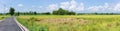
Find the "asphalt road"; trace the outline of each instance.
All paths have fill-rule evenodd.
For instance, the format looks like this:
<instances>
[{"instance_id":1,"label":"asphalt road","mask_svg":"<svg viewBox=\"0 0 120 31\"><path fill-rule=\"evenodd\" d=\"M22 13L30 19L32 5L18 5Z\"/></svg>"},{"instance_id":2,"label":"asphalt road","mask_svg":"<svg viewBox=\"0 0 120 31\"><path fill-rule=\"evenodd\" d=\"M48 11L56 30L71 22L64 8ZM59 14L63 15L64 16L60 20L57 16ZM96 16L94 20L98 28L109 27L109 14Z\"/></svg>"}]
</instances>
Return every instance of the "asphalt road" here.
<instances>
[{"instance_id":1,"label":"asphalt road","mask_svg":"<svg viewBox=\"0 0 120 31\"><path fill-rule=\"evenodd\" d=\"M0 22L0 31L22 31L15 21L14 17L9 17L11 18L7 18L1 21Z\"/></svg>"}]
</instances>

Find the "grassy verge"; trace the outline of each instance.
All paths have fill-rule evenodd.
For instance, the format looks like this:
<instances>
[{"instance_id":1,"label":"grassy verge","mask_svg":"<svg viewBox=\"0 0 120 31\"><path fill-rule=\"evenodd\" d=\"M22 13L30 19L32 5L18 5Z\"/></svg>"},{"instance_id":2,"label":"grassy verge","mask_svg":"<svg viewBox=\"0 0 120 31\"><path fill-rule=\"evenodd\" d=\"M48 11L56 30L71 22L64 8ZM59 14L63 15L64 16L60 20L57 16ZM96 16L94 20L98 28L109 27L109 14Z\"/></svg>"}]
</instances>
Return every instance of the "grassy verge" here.
<instances>
[{"instance_id":1,"label":"grassy verge","mask_svg":"<svg viewBox=\"0 0 120 31\"><path fill-rule=\"evenodd\" d=\"M60 15L21 15L23 16L19 16L18 15L17 20L24 25L29 29L31 30L29 31L120 31L120 15L62 15L64 16Z\"/></svg>"},{"instance_id":2,"label":"grassy verge","mask_svg":"<svg viewBox=\"0 0 120 31\"><path fill-rule=\"evenodd\" d=\"M8 15L0 15L0 20L5 19L3 18L8 18L10 16Z\"/></svg>"}]
</instances>

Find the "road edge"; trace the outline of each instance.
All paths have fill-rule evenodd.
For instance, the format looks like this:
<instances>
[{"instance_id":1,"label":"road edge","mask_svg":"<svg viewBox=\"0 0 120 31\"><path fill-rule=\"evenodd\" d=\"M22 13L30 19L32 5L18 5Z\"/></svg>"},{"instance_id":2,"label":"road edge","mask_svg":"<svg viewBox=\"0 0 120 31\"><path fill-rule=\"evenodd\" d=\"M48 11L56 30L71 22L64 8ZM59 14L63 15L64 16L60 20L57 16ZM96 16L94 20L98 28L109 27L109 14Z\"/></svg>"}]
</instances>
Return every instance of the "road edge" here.
<instances>
[{"instance_id":1,"label":"road edge","mask_svg":"<svg viewBox=\"0 0 120 31\"><path fill-rule=\"evenodd\" d=\"M0 22L2 21L1 19Z\"/></svg>"},{"instance_id":2,"label":"road edge","mask_svg":"<svg viewBox=\"0 0 120 31\"><path fill-rule=\"evenodd\" d=\"M5 19L1 19L0 22L1 22L7 18L3 18Z\"/></svg>"},{"instance_id":3,"label":"road edge","mask_svg":"<svg viewBox=\"0 0 120 31\"><path fill-rule=\"evenodd\" d=\"M17 21L16 17L14 17L14 19L15 21L22 31L29 31L27 28Z\"/></svg>"}]
</instances>

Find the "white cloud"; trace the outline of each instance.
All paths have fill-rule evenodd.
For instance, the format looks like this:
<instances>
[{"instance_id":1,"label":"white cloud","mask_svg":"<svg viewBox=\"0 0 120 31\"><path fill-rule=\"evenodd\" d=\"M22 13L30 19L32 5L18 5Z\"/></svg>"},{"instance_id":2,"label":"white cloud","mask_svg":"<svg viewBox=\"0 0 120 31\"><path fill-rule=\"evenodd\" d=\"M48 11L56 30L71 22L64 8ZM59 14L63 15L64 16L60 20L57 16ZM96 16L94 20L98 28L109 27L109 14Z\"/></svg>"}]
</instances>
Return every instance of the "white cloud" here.
<instances>
[{"instance_id":1,"label":"white cloud","mask_svg":"<svg viewBox=\"0 0 120 31\"><path fill-rule=\"evenodd\" d=\"M9 8L5 8L5 10L9 10Z\"/></svg>"},{"instance_id":2,"label":"white cloud","mask_svg":"<svg viewBox=\"0 0 120 31\"><path fill-rule=\"evenodd\" d=\"M100 9L99 8L98 6L91 6L93 7L89 7L88 10L96 11Z\"/></svg>"},{"instance_id":3,"label":"white cloud","mask_svg":"<svg viewBox=\"0 0 120 31\"><path fill-rule=\"evenodd\" d=\"M84 10L84 4L83 3L79 3L81 4L75 9L78 10Z\"/></svg>"},{"instance_id":4,"label":"white cloud","mask_svg":"<svg viewBox=\"0 0 120 31\"><path fill-rule=\"evenodd\" d=\"M117 3L114 7L113 11L114 10L115 11L120 11L120 3Z\"/></svg>"},{"instance_id":5,"label":"white cloud","mask_svg":"<svg viewBox=\"0 0 120 31\"><path fill-rule=\"evenodd\" d=\"M56 5L58 4L52 4L47 7L49 11L50 10L56 10L58 6Z\"/></svg>"},{"instance_id":6,"label":"white cloud","mask_svg":"<svg viewBox=\"0 0 120 31\"><path fill-rule=\"evenodd\" d=\"M18 4L19 7L22 7L24 5L22 4Z\"/></svg>"},{"instance_id":7,"label":"white cloud","mask_svg":"<svg viewBox=\"0 0 120 31\"><path fill-rule=\"evenodd\" d=\"M90 10L92 13L92 11L95 12L107 12L116 11L120 11L120 3L118 3L115 5L111 4L113 5L111 5L107 3L105 3L101 5L95 5L87 7L85 7L84 3L79 3L74 0L70 1L62 2L61 3L55 4L51 4L47 7L51 10L55 10L59 8L63 8L64 9L72 11L71 10L77 11L76 10L80 11L84 10L82 11L86 10ZM58 5L59 5L59 6L58 7Z\"/></svg>"},{"instance_id":8,"label":"white cloud","mask_svg":"<svg viewBox=\"0 0 120 31\"><path fill-rule=\"evenodd\" d=\"M105 3L104 8L108 8L109 6L109 4L107 3Z\"/></svg>"},{"instance_id":9,"label":"white cloud","mask_svg":"<svg viewBox=\"0 0 120 31\"><path fill-rule=\"evenodd\" d=\"M44 6L40 6L37 8L42 8Z\"/></svg>"},{"instance_id":10,"label":"white cloud","mask_svg":"<svg viewBox=\"0 0 120 31\"><path fill-rule=\"evenodd\" d=\"M88 7L87 10L96 11L109 11L113 9L111 9L112 7L111 5L110 7L108 3L104 3L104 5L94 6Z\"/></svg>"},{"instance_id":11,"label":"white cloud","mask_svg":"<svg viewBox=\"0 0 120 31\"><path fill-rule=\"evenodd\" d=\"M69 3L71 4L69 8L71 10L75 10L76 6L77 6L77 2L74 0L73 0Z\"/></svg>"},{"instance_id":12,"label":"white cloud","mask_svg":"<svg viewBox=\"0 0 120 31\"><path fill-rule=\"evenodd\" d=\"M8 12L9 8L5 7L7 8L0 8L0 13L4 13Z\"/></svg>"},{"instance_id":13,"label":"white cloud","mask_svg":"<svg viewBox=\"0 0 120 31\"><path fill-rule=\"evenodd\" d=\"M104 3L103 7L102 5L102 10L112 10L110 8L112 7L108 5L110 4L106 3Z\"/></svg>"},{"instance_id":14,"label":"white cloud","mask_svg":"<svg viewBox=\"0 0 120 31\"><path fill-rule=\"evenodd\" d=\"M78 4L75 0L73 0L69 2L68 1L66 2L61 2L60 5L61 8L69 10L75 10L73 11L78 10L79 11L84 10L84 3L82 3ZM78 6L78 7L77 8L77 6Z\"/></svg>"},{"instance_id":15,"label":"white cloud","mask_svg":"<svg viewBox=\"0 0 120 31\"><path fill-rule=\"evenodd\" d=\"M69 2L62 2L60 8L67 9L69 8L70 4Z\"/></svg>"},{"instance_id":16,"label":"white cloud","mask_svg":"<svg viewBox=\"0 0 120 31\"><path fill-rule=\"evenodd\" d=\"M80 3L79 5L75 0L72 0L72 1L61 2L60 5L59 4L57 5L57 4L50 4L48 7L50 10L55 10L57 8L58 9L58 8L62 8L67 10L70 10L71 11L72 10L73 11L73 10L75 11L78 10L78 11L84 10L84 3ZM59 6L58 5L59 5Z\"/></svg>"}]
</instances>

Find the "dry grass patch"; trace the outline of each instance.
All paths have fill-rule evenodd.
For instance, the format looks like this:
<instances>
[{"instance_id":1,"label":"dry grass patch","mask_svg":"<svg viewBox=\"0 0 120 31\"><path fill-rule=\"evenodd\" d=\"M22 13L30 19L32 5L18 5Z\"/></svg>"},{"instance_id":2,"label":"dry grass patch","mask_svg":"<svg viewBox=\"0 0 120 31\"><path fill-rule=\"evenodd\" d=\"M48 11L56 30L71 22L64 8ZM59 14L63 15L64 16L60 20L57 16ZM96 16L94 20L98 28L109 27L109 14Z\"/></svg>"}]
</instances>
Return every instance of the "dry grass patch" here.
<instances>
[{"instance_id":1,"label":"dry grass patch","mask_svg":"<svg viewBox=\"0 0 120 31\"><path fill-rule=\"evenodd\" d=\"M38 24L42 23L55 24L59 24L57 25L63 24L61 25L66 24L72 25L77 24L84 25L89 23L89 21L81 19L73 18L52 18L48 19L37 19L35 20L37 24L38 22Z\"/></svg>"}]
</instances>

